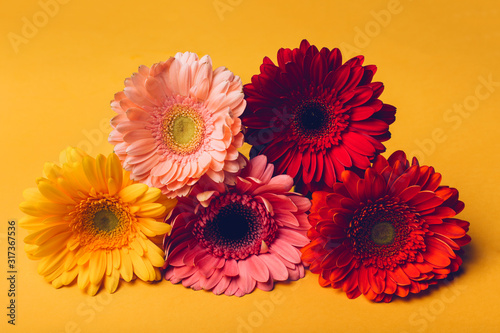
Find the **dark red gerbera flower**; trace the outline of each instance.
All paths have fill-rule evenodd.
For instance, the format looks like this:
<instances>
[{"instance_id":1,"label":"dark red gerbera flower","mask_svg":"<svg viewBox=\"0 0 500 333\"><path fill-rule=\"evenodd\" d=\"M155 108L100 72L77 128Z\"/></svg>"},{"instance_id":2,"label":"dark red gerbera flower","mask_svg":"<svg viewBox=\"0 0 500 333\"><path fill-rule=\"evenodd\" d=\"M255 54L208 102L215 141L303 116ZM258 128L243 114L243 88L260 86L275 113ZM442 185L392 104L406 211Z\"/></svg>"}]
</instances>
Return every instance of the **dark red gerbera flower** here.
<instances>
[{"instance_id":1,"label":"dark red gerbera flower","mask_svg":"<svg viewBox=\"0 0 500 333\"><path fill-rule=\"evenodd\" d=\"M453 217L464 209L464 203L458 200L458 190L445 186L440 186L441 175L428 166L420 166L414 157L411 167L403 151L397 151L387 160L379 155L371 168L367 168L362 179L351 171L343 171L341 179L343 183L336 183L330 192L319 191L313 193L313 204L309 218L312 227L308 233L311 243L302 249L302 259L312 272L319 274L319 285L343 289L349 298L356 298L363 293L369 300L390 302L394 294L404 298L410 293L418 293L457 270L463 261L459 255L462 247L471 241L467 233L470 223Z\"/></svg>"},{"instance_id":2,"label":"dark red gerbera flower","mask_svg":"<svg viewBox=\"0 0 500 333\"><path fill-rule=\"evenodd\" d=\"M342 56L338 49L331 50L324 48L319 51L316 46L311 46L307 40L303 40L299 49L279 49L278 54L278 67L266 56L260 68L260 74L252 76L252 83L244 86L247 107L242 117L243 124L247 127L246 141L253 146L252 154L266 154L270 163L275 165L277 173L282 174L286 173L294 178L298 190L303 193L333 186L345 168L356 167L364 170L369 166L374 157L386 149L382 143L390 138L389 125L395 121L395 107L383 103L378 99L384 88L381 82L371 82L376 70L374 65L362 66L364 56L357 56L342 64Z\"/></svg>"}]
</instances>

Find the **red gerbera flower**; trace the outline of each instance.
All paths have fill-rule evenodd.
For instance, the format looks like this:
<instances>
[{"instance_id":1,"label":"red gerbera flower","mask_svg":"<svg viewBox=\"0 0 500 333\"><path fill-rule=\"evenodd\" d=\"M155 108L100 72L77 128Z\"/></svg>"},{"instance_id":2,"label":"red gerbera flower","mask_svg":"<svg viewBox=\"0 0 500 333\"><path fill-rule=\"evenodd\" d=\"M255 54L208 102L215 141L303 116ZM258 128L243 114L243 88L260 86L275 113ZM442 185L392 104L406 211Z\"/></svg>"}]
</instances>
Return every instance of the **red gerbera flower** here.
<instances>
[{"instance_id":1,"label":"red gerbera flower","mask_svg":"<svg viewBox=\"0 0 500 333\"><path fill-rule=\"evenodd\" d=\"M389 125L395 121L395 107L383 103L378 99L384 88L381 82L371 82L376 70L374 65L362 66L364 56L357 56L342 64L342 56L338 49L331 50L324 48L319 51L316 46L311 46L307 40L303 40L299 49L279 49L278 54L278 67L266 56L260 68L260 74L252 77L252 83L243 86L248 106L242 116L243 123L247 128L245 140L254 146L252 153L266 154L270 163L274 163L277 173L281 174L285 173L293 177L297 187L302 193L332 187L345 168L356 167L364 170L370 165L370 161L386 148L380 143L390 138Z\"/></svg>"},{"instance_id":2,"label":"red gerbera flower","mask_svg":"<svg viewBox=\"0 0 500 333\"><path fill-rule=\"evenodd\" d=\"M165 279L178 283L196 290L211 290L216 294L243 296L257 288L267 291L272 289L275 281L296 280L304 276L304 270L299 249L309 242L305 234L310 227L306 213L311 205L310 200L296 193L288 192L293 186L293 179L287 175L280 175L272 177L274 169L273 164L267 164L266 156L260 156L251 160L247 166L236 179L235 185L214 182L203 178L188 196L179 199L178 204L168 221L172 226L171 235L166 239L165 248L167 257L165 265Z\"/></svg>"},{"instance_id":3,"label":"red gerbera flower","mask_svg":"<svg viewBox=\"0 0 500 333\"><path fill-rule=\"evenodd\" d=\"M457 270L463 261L459 255L461 247L471 242L467 233L470 223L453 217L464 209L464 203L458 200L458 190L445 186L440 186L441 175L428 166L420 166L414 157L411 167L403 151L397 151L387 160L379 155L371 168L366 169L363 179L351 171L343 171L341 179L343 183L336 183L330 192L313 192L313 204L309 218L312 227L307 234L312 242L302 249L302 259L312 272L319 274L319 284L343 289L349 298L356 298L363 293L369 300L390 302L394 294L403 297L410 293L418 293Z\"/></svg>"}]
</instances>

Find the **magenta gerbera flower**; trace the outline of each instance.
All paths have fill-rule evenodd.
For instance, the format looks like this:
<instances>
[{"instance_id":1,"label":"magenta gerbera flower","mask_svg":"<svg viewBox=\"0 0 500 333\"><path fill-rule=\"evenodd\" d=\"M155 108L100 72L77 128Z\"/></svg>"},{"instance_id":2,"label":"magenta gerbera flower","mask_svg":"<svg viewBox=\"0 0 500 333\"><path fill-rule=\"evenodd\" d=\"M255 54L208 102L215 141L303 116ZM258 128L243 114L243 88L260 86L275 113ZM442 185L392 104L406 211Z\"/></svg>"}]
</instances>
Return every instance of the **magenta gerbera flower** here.
<instances>
[{"instance_id":1,"label":"magenta gerbera flower","mask_svg":"<svg viewBox=\"0 0 500 333\"><path fill-rule=\"evenodd\" d=\"M299 249L308 243L306 232L310 226L305 213L311 205L308 199L296 193L288 192L293 186L293 179L287 175L272 176L274 169L273 164L267 164L266 156L258 156L252 160L237 178L235 186L205 180L196 186L188 197L180 198L177 207L167 222L172 225L171 235L165 239L164 247L167 255L165 266L165 279L198 290L211 290L216 294L243 296L257 288L268 291L272 289L275 281L296 280L304 276L304 270Z\"/></svg>"},{"instance_id":2,"label":"magenta gerbera flower","mask_svg":"<svg viewBox=\"0 0 500 333\"><path fill-rule=\"evenodd\" d=\"M395 107L383 103L379 98L384 88L383 83L371 81L377 69L375 65L363 66L363 56L357 56L342 64L342 56L338 49L331 50L324 48L319 51L316 46L312 46L304 39L298 49L279 49L278 54L278 63L277 67L267 56L260 68L260 74L252 77L252 83L244 86L247 103L247 107L242 117L243 124L247 127L246 141L254 146L252 152L266 155L270 163L274 164L278 174L286 173L294 178L297 190L304 193L332 187L346 168L366 169L377 154L386 150L382 142L390 139L389 125L395 121Z\"/></svg>"},{"instance_id":3,"label":"magenta gerbera flower","mask_svg":"<svg viewBox=\"0 0 500 333\"><path fill-rule=\"evenodd\" d=\"M139 67L139 71L125 81L125 90L116 94L111 106L119 114L112 119L111 124L114 129L109 138L125 169L130 172L133 179L154 187L160 188L164 194L170 197L187 195L191 188L205 174L216 182L221 182L225 179L234 179L235 175L244 164L244 160L237 150L243 143L240 117L246 105L243 95L241 80L230 71L223 67L212 70L212 61L208 55L199 59L195 53L177 53L167 61L155 64L150 68L143 66Z\"/></svg>"}]
</instances>

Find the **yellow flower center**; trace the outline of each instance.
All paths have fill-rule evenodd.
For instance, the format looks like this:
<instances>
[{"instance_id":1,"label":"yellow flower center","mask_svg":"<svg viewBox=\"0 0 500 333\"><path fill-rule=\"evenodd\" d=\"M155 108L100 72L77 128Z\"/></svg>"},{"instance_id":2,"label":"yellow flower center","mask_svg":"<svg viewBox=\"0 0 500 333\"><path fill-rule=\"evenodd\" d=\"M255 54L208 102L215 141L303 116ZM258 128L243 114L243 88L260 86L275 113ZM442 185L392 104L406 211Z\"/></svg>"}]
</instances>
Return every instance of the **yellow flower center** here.
<instances>
[{"instance_id":1,"label":"yellow flower center","mask_svg":"<svg viewBox=\"0 0 500 333\"><path fill-rule=\"evenodd\" d=\"M384 245L391 244L394 240L395 234L395 230L392 224L388 222L382 222L374 225L371 231L371 237L375 244L380 245Z\"/></svg>"},{"instance_id":2,"label":"yellow flower center","mask_svg":"<svg viewBox=\"0 0 500 333\"><path fill-rule=\"evenodd\" d=\"M163 141L168 148L178 154L185 155L190 154L199 149L203 141L205 129L204 123L202 118L196 110L186 105L175 105L171 107L163 121L162 126L162 135Z\"/></svg>"},{"instance_id":3,"label":"yellow flower center","mask_svg":"<svg viewBox=\"0 0 500 333\"><path fill-rule=\"evenodd\" d=\"M128 205L123 203L119 198L104 195L100 197L91 197L81 201L77 206L72 214L73 219L72 228L78 236L81 246L87 246L92 249L108 249L119 248L130 243L130 235L133 235L132 229L132 225L136 218L130 212Z\"/></svg>"}]
</instances>

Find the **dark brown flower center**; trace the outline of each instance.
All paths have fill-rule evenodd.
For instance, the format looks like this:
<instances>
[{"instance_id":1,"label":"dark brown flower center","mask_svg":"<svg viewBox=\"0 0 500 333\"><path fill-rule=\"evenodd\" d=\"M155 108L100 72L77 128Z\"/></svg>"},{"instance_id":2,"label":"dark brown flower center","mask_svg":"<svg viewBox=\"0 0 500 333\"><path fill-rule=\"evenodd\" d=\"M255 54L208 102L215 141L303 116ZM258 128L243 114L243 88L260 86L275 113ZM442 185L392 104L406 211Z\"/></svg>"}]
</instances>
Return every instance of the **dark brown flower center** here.
<instances>
[{"instance_id":1,"label":"dark brown flower center","mask_svg":"<svg viewBox=\"0 0 500 333\"><path fill-rule=\"evenodd\" d=\"M255 200L251 196L234 193L227 193L211 200L209 207L200 210L198 219L195 223L193 233L200 243L216 256L227 258L244 259L250 255L260 253L261 246L263 241L269 244L274 240L277 228L276 224L263 204Z\"/></svg>"}]
</instances>

